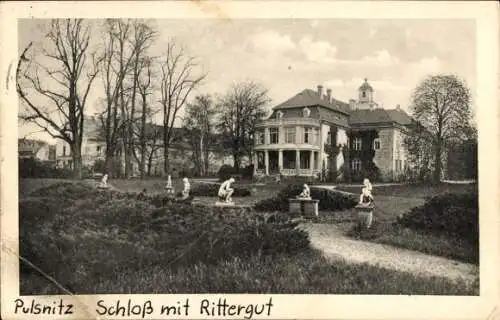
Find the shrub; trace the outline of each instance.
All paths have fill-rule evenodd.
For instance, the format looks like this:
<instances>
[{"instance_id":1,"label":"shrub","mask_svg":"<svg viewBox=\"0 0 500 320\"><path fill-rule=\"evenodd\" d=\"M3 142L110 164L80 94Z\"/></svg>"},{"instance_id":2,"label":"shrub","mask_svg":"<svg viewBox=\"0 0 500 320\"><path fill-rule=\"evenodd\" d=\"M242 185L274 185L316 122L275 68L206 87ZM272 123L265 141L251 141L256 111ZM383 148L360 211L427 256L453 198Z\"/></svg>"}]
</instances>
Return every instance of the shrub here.
<instances>
[{"instance_id":1,"label":"shrub","mask_svg":"<svg viewBox=\"0 0 500 320\"><path fill-rule=\"evenodd\" d=\"M21 255L33 262L70 290L78 291L83 284L80 279L93 279L97 282L116 273L133 272L150 267L180 269L193 264L212 264L235 257L245 259L252 255L271 256L282 254L293 255L309 248L308 233L299 229L284 216L259 214L250 209L232 208L213 208L181 204L163 205L163 197L149 197L144 194L122 193L111 191L95 191L81 183L59 183L33 192L31 197L20 202L20 243ZM24 266L22 272L28 272Z\"/></svg>"},{"instance_id":2,"label":"shrub","mask_svg":"<svg viewBox=\"0 0 500 320\"><path fill-rule=\"evenodd\" d=\"M233 175L237 172L236 171L234 167L229 165L222 165L219 170L218 173L219 181L224 181L228 179Z\"/></svg>"},{"instance_id":3,"label":"shrub","mask_svg":"<svg viewBox=\"0 0 500 320\"><path fill-rule=\"evenodd\" d=\"M399 225L416 230L423 230L432 233L465 239L473 244L477 244L479 240L478 192L470 192L468 193L448 193L428 198L425 204L414 208L409 212L400 217L397 222Z\"/></svg>"},{"instance_id":4,"label":"shrub","mask_svg":"<svg viewBox=\"0 0 500 320\"><path fill-rule=\"evenodd\" d=\"M49 164L44 163L36 159L30 158L25 159L19 159L18 165L20 178L67 178L72 176L72 171L67 169L56 168Z\"/></svg>"},{"instance_id":5,"label":"shrub","mask_svg":"<svg viewBox=\"0 0 500 320\"><path fill-rule=\"evenodd\" d=\"M311 188L311 198L320 200L319 207L322 210L343 210L352 208L358 203L355 197L348 194L325 189L315 188ZM255 209L258 211L281 211L283 212L288 211L288 199L294 198L301 193L303 189L303 185L299 184L291 184L279 192L277 196L269 199L262 200L255 205Z\"/></svg>"},{"instance_id":6,"label":"shrub","mask_svg":"<svg viewBox=\"0 0 500 320\"><path fill-rule=\"evenodd\" d=\"M253 179L254 171L254 166L252 163L244 168L243 169L241 173L242 177L242 179L251 180Z\"/></svg>"},{"instance_id":7,"label":"shrub","mask_svg":"<svg viewBox=\"0 0 500 320\"><path fill-rule=\"evenodd\" d=\"M201 183L195 185L191 188L190 195L194 196L203 197L217 197L219 188L220 188L220 184L205 183ZM251 195L250 189L233 186L234 192L232 196L235 197L246 197Z\"/></svg>"}]
</instances>

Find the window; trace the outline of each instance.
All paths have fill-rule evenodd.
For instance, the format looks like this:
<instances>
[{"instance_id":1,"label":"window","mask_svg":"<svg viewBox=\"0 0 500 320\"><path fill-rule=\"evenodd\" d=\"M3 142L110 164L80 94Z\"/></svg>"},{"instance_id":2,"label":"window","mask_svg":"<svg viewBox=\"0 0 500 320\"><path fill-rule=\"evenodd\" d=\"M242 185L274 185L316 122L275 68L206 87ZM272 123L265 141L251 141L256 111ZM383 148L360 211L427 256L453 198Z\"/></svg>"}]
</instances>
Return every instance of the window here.
<instances>
[{"instance_id":1,"label":"window","mask_svg":"<svg viewBox=\"0 0 500 320\"><path fill-rule=\"evenodd\" d=\"M373 145L373 149L375 150L379 150L380 148L380 141L377 137L376 139L374 139Z\"/></svg>"},{"instance_id":2,"label":"window","mask_svg":"<svg viewBox=\"0 0 500 320\"><path fill-rule=\"evenodd\" d=\"M306 128L308 127L304 128L304 138L303 142L306 143L312 143L312 128Z\"/></svg>"},{"instance_id":3,"label":"window","mask_svg":"<svg viewBox=\"0 0 500 320\"><path fill-rule=\"evenodd\" d=\"M351 164L351 168L353 172L360 172L361 170L361 161L358 159L353 159Z\"/></svg>"},{"instance_id":4,"label":"window","mask_svg":"<svg viewBox=\"0 0 500 320\"><path fill-rule=\"evenodd\" d=\"M256 132L256 143L257 145L264 144L264 132L261 130L260 130Z\"/></svg>"},{"instance_id":5,"label":"window","mask_svg":"<svg viewBox=\"0 0 500 320\"><path fill-rule=\"evenodd\" d=\"M285 129L285 143L295 143L296 131L297 130L293 127L288 127L286 128Z\"/></svg>"},{"instance_id":6,"label":"window","mask_svg":"<svg viewBox=\"0 0 500 320\"><path fill-rule=\"evenodd\" d=\"M265 168L265 156L264 152L257 152L257 168L261 169Z\"/></svg>"},{"instance_id":7,"label":"window","mask_svg":"<svg viewBox=\"0 0 500 320\"><path fill-rule=\"evenodd\" d=\"M63 146L63 151L62 156L66 156L66 146Z\"/></svg>"},{"instance_id":8,"label":"window","mask_svg":"<svg viewBox=\"0 0 500 320\"><path fill-rule=\"evenodd\" d=\"M283 112L279 111L278 111L276 115L277 119L281 119L283 116Z\"/></svg>"},{"instance_id":9,"label":"window","mask_svg":"<svg viewBox=\"0 0 500 320\"><path fill-rule=\"evenodd\" d=\"M364 91L362 91L362 97L365 98L366 96L366 92Z\"/></svg>"},{"instance_id":10,"label":"window","mask_svg":"<svg viewBox=\"0 0 500 320\"><path fill-rule=\"evenodd\" d=\"M402 160L396 160L395 162L396 170L397 172L401 172L402 170Z\"/></svg>"},{"instance_id":11,"label":"window","mask_svg":"<svg viewBox=\"0 0 500 320\"><path fill-rule=\"evenodd\" d=\"M307 107L303 109L303 116L305 117L309 117L311 112L309 108L308 109Z\"/></svg>"},{"instance_id":12,"label":"window","mask_svg":"<svg viewBox=\"0 0 500 320\"><path fill-rule=\"evenodd\" d=\"M362 141L361 138L357 137L355 139L354 137L353 145L353 149L356 150L361 150L362 145Z\"/></svg>"},{"instance_id":13,"label":"window","mask_svg":"<svg viewBox=\"0 0 500 320\"><path fill-rule=\"evenodd\" d=\"M99 153L100 155L101 151L101 146L97 146L96 149L97 153Z\"/></svg>"},{"instance_id":14,"label":"window","mask_svg":"<svg viewBox=\"0 0 500 320\"><path fill-rule=\"evenodd\" d=\"M319 129L315 128L314 131L314 139L313 144L318 144L320 143L319 134Z\"/></svg>"},{"instance_id":15,"label":"window","mask_svg":"<svg viewBox=\"0 0 500 320\"><path fill-rule=\"evenodd\" d=\"M277 144L279 141L279 132L278 128L271 128L269 129L270 133L270 143L273 144Z\"/></svg>"}]
</instances>

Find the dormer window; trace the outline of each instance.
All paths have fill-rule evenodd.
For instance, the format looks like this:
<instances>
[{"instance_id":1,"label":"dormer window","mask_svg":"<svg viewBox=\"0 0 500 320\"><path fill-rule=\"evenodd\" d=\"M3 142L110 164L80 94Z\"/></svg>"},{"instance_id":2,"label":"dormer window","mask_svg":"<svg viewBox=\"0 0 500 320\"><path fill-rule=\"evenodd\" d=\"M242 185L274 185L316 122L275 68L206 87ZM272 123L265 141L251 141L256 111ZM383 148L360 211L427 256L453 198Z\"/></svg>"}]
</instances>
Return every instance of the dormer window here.
<instances>
[{"instance_id":1,"label":"dormer window","mask_svg":"<svg viewBox=\"0 0 500 320\"><path fill-rule=\"evenodd\" d=\"M303 111L303 116L305 117L309 117L311 112L309 108L304 108Z\"/></svg>"}]
</instances>

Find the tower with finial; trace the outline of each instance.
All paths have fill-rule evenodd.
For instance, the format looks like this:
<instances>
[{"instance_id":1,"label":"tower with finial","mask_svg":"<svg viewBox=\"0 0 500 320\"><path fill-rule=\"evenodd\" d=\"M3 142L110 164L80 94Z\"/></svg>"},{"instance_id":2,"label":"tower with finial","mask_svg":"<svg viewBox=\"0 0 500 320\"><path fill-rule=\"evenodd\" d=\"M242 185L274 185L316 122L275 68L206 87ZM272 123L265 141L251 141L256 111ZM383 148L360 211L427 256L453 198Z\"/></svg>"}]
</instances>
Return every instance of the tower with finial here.
<instances>
[{"instance_id":1,"label":"tower with finial","mask_svg":"<svg viewBox=\"0 0 500 320\"><path fill-rule=\"evenodd\" d=\"M362 103L373 102L373 91L374 91L372 87L368 82L368 78L364 78L364 83L360 86L358 90L359 102Z\"/></svg>"},{"instance_id":2,"label":"tower with finial","mask_svg":"<svg viewBox=\"0 0 500 320\"><path fill-rule=\"evenodd\" d=\"M368 79L364 77L364 82L362 83L358 89L358 100L356 103L356 108L359 109L372 109L378 104L374 101L373 96L374 90L372 86L368 83Z\"/></svg>"}]
</instances>

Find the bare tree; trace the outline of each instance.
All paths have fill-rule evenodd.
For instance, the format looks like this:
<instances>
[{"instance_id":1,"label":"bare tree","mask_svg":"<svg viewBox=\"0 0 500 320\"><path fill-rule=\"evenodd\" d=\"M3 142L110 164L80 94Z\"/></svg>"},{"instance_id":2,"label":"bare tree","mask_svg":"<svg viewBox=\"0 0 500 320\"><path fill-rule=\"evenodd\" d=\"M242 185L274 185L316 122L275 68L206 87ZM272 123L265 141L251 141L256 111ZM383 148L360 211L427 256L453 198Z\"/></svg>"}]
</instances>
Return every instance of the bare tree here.
<instances>
[{"instance_id":1,"label":"bare tree","mask_svg":"<svg viewBox=\"0 0 500 320\"><path fill-rule=\"evenodd\" d=\"M63 20L52 20L46 38L48 45L47 49L42 48L44 63L29 59L26 55L31 45L25 49L18 64L17 75L17 91L23 102L27 106L20 115L21 119L35 124L53 137L65 141L69 146L71 150L74 178L78 179L82 178L82 162L81 149L84 127L84 115L87 98L94 80L98 73L98 66L100 62L93 53L88 54L90 38L90 26L81 19L67 19ZM21 65L27 61L32 62L25 68Z\"/></svg>"},{"instance_id":2,"label":"bare tree","mask_svg":"<svg viewBox=\"0 0 500 320\"><path fill-rule=\"evenodd\" d=\"M164 175L170 171L169 154L169 148L172 140L174 123L178 116L178 112L183 108L190 94L204 79L206 75L195 75L194 71L197 66L193 57L186 56L183 49L177 47L176 43L172 40L167 45L167 49L166 54L160 59L161 78L160 82L161 90L161 94L160 103L162 107L163 115L163 129Z\"/></svg>"},{"instance_id":3,"label":"bare tree","mask_svg":"<svg viewBox=\"0 0 500 320\"><path fill-rule=\"evenodd\" d=\"M218 123L218 127L224 139L225 146L232 151L235 169L239 170L242 157L246 155L250 157L253 151L253 136L255 129L255 125L266 113L264 108L266 104L270 102L267 91L264 87L252 81L236 83L220 100L220 118Z\"/></svg>"},{"instance_id":4,"label":"bare tree","mask_svg":"<svg viewBox=\"0 0 500 320\"><path fill-rule=\"evenodd\" d=\"M132 156L134 145L134 125L136 113L136 104L139 78L145 66L144 60L148 60L147 51L153 42L157 34L156 30L145 21L135 20L107 19L105 25L105 34L103 56L105 62L103 67L104 79L104 86L106 94L106 109L104 117L104 128L106 139L106 167L111 171L111 161L118 153L123 152L125 159L125 177L130 176Z\"/></svg>"},{"instance_id":5,"label":"bare tree","mask_svg":"<svg viewBox=\"0 0 500 320\"><path fill-rule=\"evenodd\" d=\"M214 140L215 118L217 111L211 95L206 95L200 95L196 96L194 102L187 105L184 121L184 125L190 132L189 142L193 150L193 160L199 174L204 175L208 173L209 169L209 156L210 148L216 144Z\"/></svg>"},{"instance_id":6,"label":"bare tree","mask_svg":"<svg viewBox=\"0 0 500 320\"><path fill-rule=\"evenodd\" d=\"M422 124L432 136L434 156L434 167L433 178L437 183L441 177L443 156L447 142L453 139L462 139L471 126L471 110L470 103L471 99L469 90L464 82L455 75L436 75L426 77L417 87L413 93L411 109L414 118Z\"/></svg>"}]
</instances>

